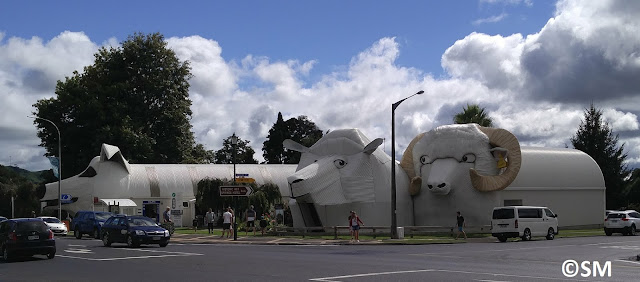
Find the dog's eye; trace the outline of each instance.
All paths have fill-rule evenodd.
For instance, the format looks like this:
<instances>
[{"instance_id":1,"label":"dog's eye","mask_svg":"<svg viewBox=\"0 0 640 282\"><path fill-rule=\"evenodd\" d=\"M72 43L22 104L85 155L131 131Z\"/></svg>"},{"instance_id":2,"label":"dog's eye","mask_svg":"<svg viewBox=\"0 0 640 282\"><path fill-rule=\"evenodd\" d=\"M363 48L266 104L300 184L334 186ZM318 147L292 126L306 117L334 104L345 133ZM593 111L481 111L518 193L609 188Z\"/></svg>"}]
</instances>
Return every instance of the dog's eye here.
<instances>
[{"instance_id":1,"label":"dog's eye","mask_svg":"<svg viewBox=\"0 0 640 282\"><path fill-rule=\"evenodd\" d=\"M338 168L342 168L347 164L344 160L340 159L336 159L334 162L334 165Z\"/></svg>"},{"instance_id":2,"label":"dog's eye","mask_svg":"<svg viewBox=\"0 0 640 282\"><path fill-rule=\"evenodd\" d=\"M426 155L424 155L420 157L420 160L421 164L429 164L433 161Z\"/></svg>"}]
</instances>

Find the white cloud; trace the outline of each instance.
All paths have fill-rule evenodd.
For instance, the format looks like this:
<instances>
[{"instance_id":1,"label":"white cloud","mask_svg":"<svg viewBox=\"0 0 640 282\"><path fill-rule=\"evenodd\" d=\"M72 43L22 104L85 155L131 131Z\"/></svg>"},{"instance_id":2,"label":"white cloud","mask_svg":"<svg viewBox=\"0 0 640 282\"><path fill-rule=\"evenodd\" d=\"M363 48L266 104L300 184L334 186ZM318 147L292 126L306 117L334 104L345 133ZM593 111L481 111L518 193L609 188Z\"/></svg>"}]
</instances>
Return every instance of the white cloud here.
<instances>
[{"instance_id":1,"label":"white cloud","mask_svg":"<svg viewBox=\"0 0 640 282\"><path fill-rule=\"evenodd\" d=\"M475 20L471 23L474 25L478 25L486 23L494 23L499 22L508 17L508 14L503 12L504 13L498 14L500 15L492 16L487 18L483 18Z\"/></svg>"}]
</instances>

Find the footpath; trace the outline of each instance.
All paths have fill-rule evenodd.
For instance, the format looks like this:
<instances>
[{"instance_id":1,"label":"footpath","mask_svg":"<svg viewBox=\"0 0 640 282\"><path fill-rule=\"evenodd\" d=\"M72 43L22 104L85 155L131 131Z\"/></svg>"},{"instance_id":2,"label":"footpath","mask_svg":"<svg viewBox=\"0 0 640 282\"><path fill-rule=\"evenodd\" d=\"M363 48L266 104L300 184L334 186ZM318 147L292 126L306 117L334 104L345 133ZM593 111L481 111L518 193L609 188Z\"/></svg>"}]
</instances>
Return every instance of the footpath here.
<instances>
[{"instance_id":1,"label":"footpath","mask_svg":"<svg viewBox=\"0 0 640 282\"><path fill-rule=\"evenodd\" d=\"M288 236L275 236L271 235L243 236L245 232L240 232L236 240L229 238L221 238L217 235L201 234L180 234L176 233L172 235L170 242L180 244L247 244L270 245L408 245L431 244L446 244L469 243L492 242L497 242L497 238L489 237L462 239L454 240L453 238L431 239L413 239L409 238L401 239L374 239L360 240L360 242L354 242L347 239L335 239L307 238Z\"/></svg>"}]
</instances>

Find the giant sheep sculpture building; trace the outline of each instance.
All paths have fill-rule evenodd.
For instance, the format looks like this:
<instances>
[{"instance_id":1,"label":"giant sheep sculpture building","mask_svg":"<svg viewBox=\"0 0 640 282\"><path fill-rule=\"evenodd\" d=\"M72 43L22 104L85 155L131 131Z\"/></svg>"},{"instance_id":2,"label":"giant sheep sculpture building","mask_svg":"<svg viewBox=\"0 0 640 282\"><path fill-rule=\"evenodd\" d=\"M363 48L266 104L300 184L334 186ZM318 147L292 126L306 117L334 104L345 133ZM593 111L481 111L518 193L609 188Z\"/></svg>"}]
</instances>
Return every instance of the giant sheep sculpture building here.
<instances>
[{"instance_id":1,"label":"giant sheep sculpture building","mask_svg":"<svg viewBox=\"0 0 640 282\"><path fill-rule=\"evenodd\" d=\"M401 165L410 178L410 192L413 198L415 226L453 226L456 211L461 211L468 225L481 226L490 224L492 207L506 205L534 205L547 206L560 215L559 222L560 226L593 225L602 224L602 213L604 209L604 181L598 165L587 155L577 150L527 147L520 147L519 142L513 134L503 129L482 127L476 124L446 125L418 135L411 141L401 160ZM584 201L587 206L577 206L575 201Z\"/></svg>"},{"instance_id":2,"label":"giant sheep sculpture building","mask_svg":"<svg viewBox=\"0 0 640 282\"><path fill-rule=\"evenodd\" d=\"M371 141L357 129L343 129L331 131L309 148L288 139L284 144L287 149L300 151L302 155L296 172L288 178L291 189L291 197L296 200L290 202L295 227L310 226L325 226L348 225L347 219L350 210L355 210L363 219L366 224L372 226L386 226L391 222L390 209L391 157L379 148L383 141L379 138ZM396 170L396 180L400 188L397 192L398 222L400 226L407 226L413 223L411 199L407 191L408 179L404 171L398 166Z\"/></svg>"}]
</instances>

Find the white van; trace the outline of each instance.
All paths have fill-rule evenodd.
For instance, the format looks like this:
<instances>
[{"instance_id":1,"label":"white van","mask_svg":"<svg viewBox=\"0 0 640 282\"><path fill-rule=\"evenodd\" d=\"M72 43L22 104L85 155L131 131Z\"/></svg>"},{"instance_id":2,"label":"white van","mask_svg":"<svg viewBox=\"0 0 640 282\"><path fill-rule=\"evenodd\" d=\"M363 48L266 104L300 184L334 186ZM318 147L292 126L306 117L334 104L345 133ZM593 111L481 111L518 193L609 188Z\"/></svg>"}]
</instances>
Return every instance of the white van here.
<instances>
[{"instance_id":1,"label":"white van","mask_svg":"<svg viewBox=\"0 0 640 282\"><path fill-rule=\"evenodd\" d=\"M492 220L492 236L497 237L499 241L504 242L509 238L521 237L525 241L530 240L534 236L546 236L546 239L553 240L558 233L558 227L557 214L555 214L549 209L545 207L525 206L506 206L504 207L497 207L493 209Z\"/></svg>"}]
</instances>

